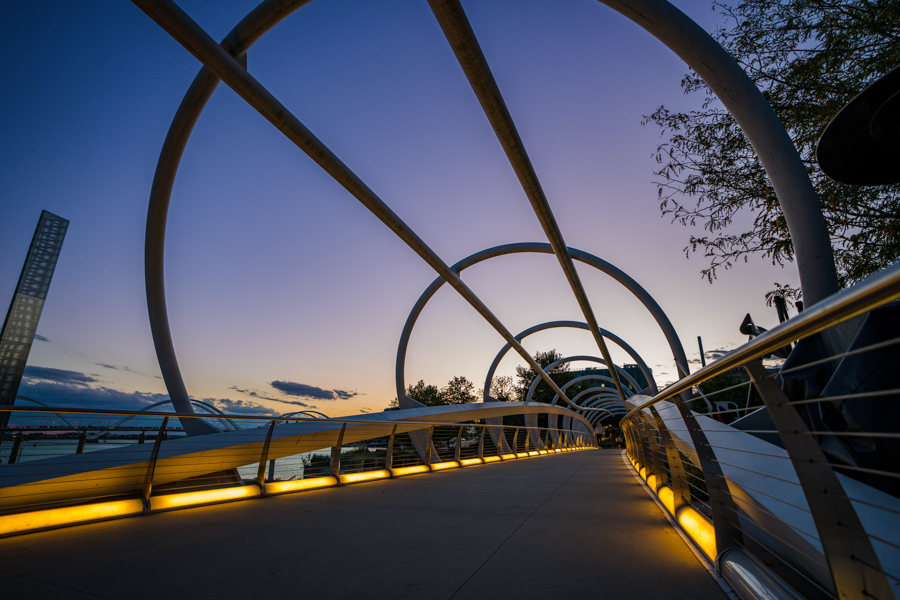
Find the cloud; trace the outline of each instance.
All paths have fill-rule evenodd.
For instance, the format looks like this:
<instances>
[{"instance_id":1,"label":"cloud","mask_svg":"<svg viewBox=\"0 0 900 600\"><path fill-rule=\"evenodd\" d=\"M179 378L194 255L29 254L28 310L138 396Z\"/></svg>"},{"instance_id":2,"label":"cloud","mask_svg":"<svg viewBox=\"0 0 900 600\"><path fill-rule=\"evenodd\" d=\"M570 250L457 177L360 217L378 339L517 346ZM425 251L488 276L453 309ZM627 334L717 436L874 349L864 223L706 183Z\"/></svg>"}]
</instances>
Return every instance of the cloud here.
<instances>
[{"instance_id":1,"label":"cloud","mask_svg":"<svg viewBox=\"0 0 900 600\"><path fill-rule=\"evenodd\" d=\"M39 334L35 334L34 337L35 340L46 342L50 342L50 339L44 336Z\"/></svg>"},{"instance_id":2,"label":"cloud","mask_svg":"<svg viewBox=\"0 0 900 600\"><path fill-rule=\"evenodd\" d=\"M367 407L364 407L360 409L360 412L363 414L368 414L372 412L372 410L371 409Z\"/></svg>"},{"instance_id":3,"label":"cloud","mask_svg":"<svg viewBox=\"0 0 900 600\"><path fill-rule=\"evenodd\" d=\"M205 398L203 401L213 405L227 414L262 416L277 416L282 413L264 406L256 402L251 401L224 399Z\"/></svg>"},{"instance_id":4,"label":"cloud","mask_svg":"<svg viewBox=\"0 0 900 600\"><path fill-rule=\"evenodd\" d=\"M127 372L132 373L143 376L150 377L157 379L163 379L158 375L153 375L146 373L140 371L134 370L127 366L119 366L106 363L96 362L92 364L111 370L123 370Z\"/></svg>"},{"instance_id":5,"label":"cloud","mask_svg":"<svg viewBox=\"0 0 900 600\"><path fill-rule=\"evenodd\" d=\"M24 370L23 377L29 380L39 380L67 385L82 386L87 386L88 383L92 383L97 381L95 378L83 373L61 369L45 367L31 366L26 366Z\"/></svg>"},{"instance_id":6,"label":"cloud","mask_svg":"<svg viewBox=\"0 0 900 600\"><path fill-rule=\"evenodd\" d=\"M302 397L320 400L332 401L340 399L345 400L358 395L358 392L350 392L342 390L328 390L306 384L277 380L270 383L272 387L287 395Z\"/></svg>"},{"instance_id":7,"label":"cloud","mask_svg":"<svg viewBox=\"0 0 900 600\"><path fill-rule=\"evenodd\" d=\"M19 391L19 395L39 401L51 406L132 410L138 410L150 404L168 399L168 395L136 391L132 392L126 392L105 387L91 387L77 383L68 383L42 380L34 381L23 381Z\"/></svg>"},{"instance_id":8,"label":"cloud","mask_svg":"<svg viewBox=\"0 0 900 600\"><path fill-rule=\"evenodd\" d=\"M287 404L304 407L309 407L309 405L303 402L270 397L262 395L258 391L241 389L236 386L231 386L228 388L241 393L246 394L252 397Z\"/></svg>"}]
</instances>

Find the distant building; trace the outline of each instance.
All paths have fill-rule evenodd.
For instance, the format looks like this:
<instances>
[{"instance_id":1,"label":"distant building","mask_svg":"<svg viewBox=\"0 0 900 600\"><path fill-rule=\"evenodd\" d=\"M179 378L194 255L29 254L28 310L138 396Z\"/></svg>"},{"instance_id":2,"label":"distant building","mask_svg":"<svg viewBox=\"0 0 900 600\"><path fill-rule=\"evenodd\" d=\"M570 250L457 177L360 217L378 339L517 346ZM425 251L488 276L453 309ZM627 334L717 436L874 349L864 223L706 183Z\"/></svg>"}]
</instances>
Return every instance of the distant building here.
<instances>
[{"instance_id":1,"label":"distant building","mask_svg":"<svg viewBox=\"0 0 900 600\"><path fill-rule=\"evenodd\" d=\"M15 401L25 366L35 335L38 323L67 229L69 221L43 210L40 218L7 315L0 333L0 406L12 406ZM8 422L10 413L0 411L0 427L5 427Z\"/></svg>"}]
</instances>

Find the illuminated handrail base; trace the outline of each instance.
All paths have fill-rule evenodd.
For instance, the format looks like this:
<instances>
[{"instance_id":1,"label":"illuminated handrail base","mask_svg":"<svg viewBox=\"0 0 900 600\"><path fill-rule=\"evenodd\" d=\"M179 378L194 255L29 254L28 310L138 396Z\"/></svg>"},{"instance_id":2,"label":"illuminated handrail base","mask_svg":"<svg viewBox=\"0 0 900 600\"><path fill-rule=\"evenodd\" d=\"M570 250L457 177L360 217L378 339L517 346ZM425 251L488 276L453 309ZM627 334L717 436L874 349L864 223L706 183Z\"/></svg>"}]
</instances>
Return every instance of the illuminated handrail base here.
<instances>
[{"instance_id":1,"label":"illuminated handrail base","mask_svg":"<svg viewBox=\"0 0 900 600\"><path fill-rule=\"evenodd\" d=\"M646 481L649 488L654 491L663 505L688 536L710 561L715 561L717 557L716 540L714 527L711 521L692 507L687 505L681 507L676 514L675 510L674 493L668 484L661 485L656 489L657 479L655 474L646 475L647 471L642 467L638 475Z\"/></svg>"},{"instance_id":2,"label":"illuminated handrail base","mask_svg":"<svg viewBox=\"0 0 900 600\"><path fill-rule=\"evenodd\" d=\"M900 524L898 499L853 473L897 478L898 468L848 468L831 463L817 436L831 434L874 439L899 438L889 412L880 422L884 429L833 433L832 428L808 424L806 414L794 407L834 401L853 401L894 392L896 376L885 384L889 388L843 392L839 381L820 395L808 397L783 384L802 369L822 368L853 356L841 375L845 378L864 352L876 353L900 341L891 330L876 340L861 321L825 332L830 328L900 297L900 261L867 280L822 301L690 375L679 365L685 376L651 398L636 398L619 424L626 443L628 461L677 524L735 589L747 587L751 563L766 591L760 597L789 597L771 590L796 588L797 596L860 597L900 597L900 556L883 543L882 536L895 534ZM741 369L749 379L742 383L700 395L709 410L695 413L692 398L696 386L733 369ZM790 353L788 366L776 373L764 367L760 359L795 342L818 349L809 336L820 333L821 347L811 355ZM714 395L749 389L745 407L724 401ZM888 310L865 317L870 329L893 313ZM755 508L737 520L732 517L743 503ZM754 557L760 543L773 565ZM770 546L759 541L760 530L778 543ZM763 490L756 481L759 476L769 478ZM816 541L818 548L804 546L807 538ZM756 410L770 421L762 427ZM798 518L796 510L805 511L811 518ZM791 496L801 489L802 499Z\"/></svg>"},{"instance_id":3,"label":"illuminated handrail base","mask_svg":"<svg viewBox=\"0 0 900 600\"><path fill-rule=\"evenodd\" d=\"M137 499L130 499L0 516L0 537L10 535L116 518L139 515L144 513L143 501ZM233 487L151 496L149 512L159 512L255 498L264 496L260 489L252 484ZM501 456L489 456L482 459L476 458L438 463L431 466L421 465L340 475L340 484L350 484L402 476L425 473L501 461ZM336 486L339 480L332 476L321 477L291 481L277 481L265 483L265 495L279 495ZM504 455L511 459L515 455Z\"/></svg>"},{"instance_id":4,"label":"illuminated handrail base","mask_svg":"<svg viewBox=\"0 0 900 600\"><path fill-rule=\"evenodd\" d=\"M137 498L78 505L59 508L17 513L0 516L0 537L131 516L168 511L312 490L453 469L536 456L548 455L592 448L581 443L549 449L464 458L439 462L428 465L423 464L342 474L338 477L324 476L296 480L270 481L258 480L255 485L246 480L244 485L152 495L147 501Z\"/></svg>"},{"instance_id":5,"label":"illuminated handrail base","mask_svg":"<svg viewBox=\"0 0 900 600\"><path fill-rule=\"evenodd\" d=\"M72 525L144 514L144 503L140 498L114 501L66 507L0 516L0 537L61 527Z\"/></svg>"}]
</instances>

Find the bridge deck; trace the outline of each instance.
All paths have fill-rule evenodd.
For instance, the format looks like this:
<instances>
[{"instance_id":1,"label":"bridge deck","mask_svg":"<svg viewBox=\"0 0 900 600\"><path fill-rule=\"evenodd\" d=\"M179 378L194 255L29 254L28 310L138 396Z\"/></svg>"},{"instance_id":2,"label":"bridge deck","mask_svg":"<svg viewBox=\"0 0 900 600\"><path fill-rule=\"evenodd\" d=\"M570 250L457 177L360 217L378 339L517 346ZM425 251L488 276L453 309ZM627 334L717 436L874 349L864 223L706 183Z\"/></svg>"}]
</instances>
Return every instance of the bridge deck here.
<instances>
[{"instance_id":1,"label":"bridge deck","mask_svg":"<svg viewBox=\"0 0 900 600\"><path fill-rule=\"evenodd\" d=\"M158 599L188 597L245 598L255 597L368 598L562 598L571 597L723 599L725 595L668 523L658 507L636 483L617 451L584 451L323 490L100 523L0 540L0 585L6 597Z\"/></svg>"}]
</instances>

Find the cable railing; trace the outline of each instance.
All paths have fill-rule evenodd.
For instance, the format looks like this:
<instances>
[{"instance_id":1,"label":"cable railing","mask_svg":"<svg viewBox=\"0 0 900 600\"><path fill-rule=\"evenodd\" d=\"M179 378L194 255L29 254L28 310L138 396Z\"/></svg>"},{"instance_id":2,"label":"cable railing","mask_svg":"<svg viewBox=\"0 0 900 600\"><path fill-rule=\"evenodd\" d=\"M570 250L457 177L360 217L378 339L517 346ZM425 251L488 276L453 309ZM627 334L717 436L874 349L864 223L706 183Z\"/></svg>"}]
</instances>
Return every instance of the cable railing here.
<instances>
[{"instance_id":1,"label":"cable railing","mask_svg":"<svg viewBox=\"0 0 900 600\"><path fill-rule=\"evenodd\" d=\"M621 421L628 456L640 476L671 515L732 584L753 572L756 579L774 581L774 597L841 598L900 598L900 389L897 376L900 360L900 262L853 287L828 298L653 396L633 397L626 402L630 410ZM743 381L697 396L698 387L739 366L746 374ZM780 368L766 369L761 360L794 341L794 349ZM746 389L746 401L737 397Z\"/></svg>"},{"instance_id":2,"label":"cable railing","mask_svg":"<svg viewBox=\"0 0 900 600\"><path fill-rule=\"evenodd\" d=\"M197 415L92 409L2 407L11 414L7 428L0 430L0 536L107 518L135 515L217 502L253 498L478 465L596 447L596 439L583 430L486 423L483 418L450 423L432 410L401 411L347 418L223 416L230 422L226 430L222 415ZM220 433L202 436L187 436L181 419L199 419L219 424ZM477 414L479 409L443 411L464 418ZM499 411L514 414L516 407L487 407L491 415ZM126 424L111 428L131 415Z\"/></svg>"}]
</instances>

